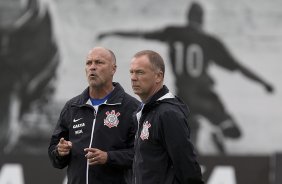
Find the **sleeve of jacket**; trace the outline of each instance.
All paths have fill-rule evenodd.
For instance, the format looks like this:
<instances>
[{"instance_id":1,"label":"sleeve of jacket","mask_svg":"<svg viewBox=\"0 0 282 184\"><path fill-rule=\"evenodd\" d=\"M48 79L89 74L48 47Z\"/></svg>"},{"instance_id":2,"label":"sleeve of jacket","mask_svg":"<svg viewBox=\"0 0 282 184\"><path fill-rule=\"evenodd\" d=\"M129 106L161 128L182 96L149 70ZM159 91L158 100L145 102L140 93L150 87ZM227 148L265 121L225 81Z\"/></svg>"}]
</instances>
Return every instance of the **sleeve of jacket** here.
<instances>
[{"instance_id":1,"label":"sleeve of jacket","mask_svg":"<svg viewBox=\"0 0 282 184\"><path fill-rule=\"evenodd\" d=\"M134 155L134 142L135 134L137 129L137 125L135 121L134 120L134 113L138 107L140 103L136 100L129 104L130 109L131 109L129 114L130 114L127 120L130 124L130 128L128 132L127 143L127 148L118 150L110 151L108 151L108 159L107 164L113 165L119 167L131 168L132 166L133 159Z\"/></svg>"},{"instance_id":2,"label":"sleeve of jacket","mask_svg":"<svg viewBox=\"0 0 282 184\"><path fill-rule=\"evenodd\" d=\"M57 145L59 142L60 138L64 137L65 140L68 140L68 126L67 122L68 122L66 119L68 111L68 104L66 104L62 110L58 121L54 131L51 137L50 144L48 150L48 154L52 164L55 168L57 168L61 169L67 166L70 158L71 153L71 151L69 155L65 156L59 156L57 150Z\"/></svg>"},{"instance_id":3,"label":"sleeve of jacket","mask_svg":"<svg viewBox=\"0 0 282 184\"><path fill-rule=\"evenodd\" d=\"M187 119L181 111L177 111L177 107L166 111L160 115L160 118L162 130L161 129L164 144L167 149L168 153L170 157L176 174L176 178L180 183L185 184L201 184L203 183L201 171L200 167L197 161L195 151L194 153L194 148L190 140L189 135L189 129Z\"/></svg>"}]
</instances>

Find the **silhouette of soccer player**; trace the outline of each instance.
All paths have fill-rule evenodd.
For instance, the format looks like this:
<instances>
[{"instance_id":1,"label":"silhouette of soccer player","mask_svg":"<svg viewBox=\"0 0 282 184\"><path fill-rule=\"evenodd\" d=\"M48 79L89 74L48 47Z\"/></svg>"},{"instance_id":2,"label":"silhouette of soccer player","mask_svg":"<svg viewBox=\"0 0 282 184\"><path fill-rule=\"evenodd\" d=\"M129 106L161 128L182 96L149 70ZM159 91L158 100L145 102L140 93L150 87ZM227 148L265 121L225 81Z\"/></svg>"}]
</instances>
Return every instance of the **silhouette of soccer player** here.
<instances>
[{"instance_id":1,"label":"silhouette of soccer player","mask_svg":"<svg viewBox=\"0 0 282 184\"><path fill-rule=\"evenodd\" d=\"M202 29L204 12L200 4L193 2L188 11L187 16L188 24L183 26L169 26L160 30L146 32L120 31L109 32L103 33L98 36L98 39L113 35L128 37L138 37L151 40L157 40L166 43L169 49L169 56L173 72L176 78L176 83L177 95L183 99L189 107L191 111L191 138L194 144L197 145L197 137L199 126L199 116L205 117L210 122L219 130L212 134L212 139L220 154L226 153L224 145L224 138L238 139L241 135L241 131L234 119L226 110L218 95L213 91L214 81L208 72L210 64L213 63L230 71L238 71L246 77L261 84L267 92L273 92L273 87L247 68L243 66L232 56L224 45L215 37L207 33Z\"/></svg>"},{"instance_id":2,"label":"silhouette of soccer player","mask_svg":"<svg viewBox=\"0 0 282 184\"><path fill-rule=\"evenodd\" d=\"M47 9L43 9L38 0L1 0L0 5L0 79L1 83L0 90L0 152L9 153L21 139L23 129L30 126L31 121L36 121L34 116L39 116L43 114L42 110L48 102L54 91L54 82L56 71L59 61L58 50L53 35L51 18ZM37 114L28 119L25 115L31 112L35 105ZM28 135L36 133L35 129L30 129ZM35 125L43 123L41 118ZM37 141L38 143L42 135L38 137ZM26 145L22 147L28 147Z\"/></svg>"}]
</instances>

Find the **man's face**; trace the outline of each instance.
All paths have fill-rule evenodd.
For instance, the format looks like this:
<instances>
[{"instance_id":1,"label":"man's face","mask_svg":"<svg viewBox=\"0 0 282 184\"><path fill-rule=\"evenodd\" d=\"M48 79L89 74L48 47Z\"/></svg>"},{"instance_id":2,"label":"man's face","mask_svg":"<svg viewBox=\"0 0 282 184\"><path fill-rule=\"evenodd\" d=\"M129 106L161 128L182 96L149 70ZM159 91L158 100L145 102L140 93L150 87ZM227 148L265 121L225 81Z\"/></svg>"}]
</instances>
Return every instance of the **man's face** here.
<instances>
[{"instance_id":1,"label":"man's face","mask_svg":"<svg viewBox=\"0 0 282 184\"><path fill-rule=\"evenodd\" d=\"M88 81L90 87L99 88L112 83L113 76L116 70L116 66L112 59L110 52L105 49L101 48L94 48L94 49L90 51L87 57L86 62L86 66L85 68L86 74Z\"/></svg>"},{"instance_id":2,"label":"man's face","mask_svg":"<svg viewBox=\"0 0 282 184\"><path fill-rule=\"evenodd\" d=\"M147 100L150 96L154 94L156 87L158 76L154 70L150 62L149 63L149 59L145 54L144 56L136 57L138 58L135 57L132 59L130 67L131 81L132 88L134 93L140 97L142 101L143 101Z\"/></svg>"}]
</instances>

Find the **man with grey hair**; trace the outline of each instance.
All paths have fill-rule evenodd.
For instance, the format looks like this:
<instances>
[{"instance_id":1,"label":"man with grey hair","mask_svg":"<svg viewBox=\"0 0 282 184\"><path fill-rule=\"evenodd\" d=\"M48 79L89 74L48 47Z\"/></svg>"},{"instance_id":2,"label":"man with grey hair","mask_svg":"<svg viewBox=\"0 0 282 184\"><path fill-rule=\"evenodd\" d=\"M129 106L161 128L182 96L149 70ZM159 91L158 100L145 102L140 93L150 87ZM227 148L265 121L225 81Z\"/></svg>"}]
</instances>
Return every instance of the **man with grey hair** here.
<instances>
[{"instance_id":1,"label":"man with grey hair","mask_svg":"<svg viewBox=\"0 0 282 184\"><path fill-rule=\"evenodd\" d=\"M60 168L68 167L67 172L68 184L86 184L90 183L101 184L125 184L127 179L125 175L131 168L133 157L133 150L134 138L136 127L133 121L133 113L139 105L139 101L126 93L119 83L112 82L116 69L116 61L114 53L108 49L101 47L94 47L88 54L85 67L86 75L89 85L81 94L68 101L61 112L57 125L51 138L49 149L49 156L54 167Z\"/></svg>"},{"instance_id":2,"label":"man with grey hair","mask_svg":"<svg viewBox=\"0 0 282 184\"><path fill-rule=\"evenodd\" d=\"M131 62L130 68L132 89L140 98L143 104L136 114L135 119L138 125L138 129L135 138L134 148L135 154L133 164L133 184L203 184L200 166L197 161L195 151L190 139L190 126L188 121L189 113L187 106L176 96L169 92L168 88L163 84L164 80L165 66L162 57L156 52L149 50L144 50L135 54Z\"/></svg>"}]
</instances>

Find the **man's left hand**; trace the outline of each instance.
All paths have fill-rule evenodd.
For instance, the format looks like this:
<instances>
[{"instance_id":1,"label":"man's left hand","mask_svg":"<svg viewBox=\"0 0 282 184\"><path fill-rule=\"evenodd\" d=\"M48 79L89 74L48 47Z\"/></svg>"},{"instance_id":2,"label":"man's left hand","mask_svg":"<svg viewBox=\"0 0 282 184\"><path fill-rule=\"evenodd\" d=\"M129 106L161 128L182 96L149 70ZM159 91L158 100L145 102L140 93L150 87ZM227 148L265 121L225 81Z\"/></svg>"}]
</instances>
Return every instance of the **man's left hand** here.
<instances>
[{"instance_id":1,"label":"man's left hand","mask_svg":"<svg viewBox=\"0 0 282 184\"><path fill-rule=\"evenodd\" d=\"M85 148L84 151L88 153L85 156L88 160L89 165L93 165L104 164L107 162L108 156L107 152L105 152L96 148Z\"/></svg>"}]
</instances>

